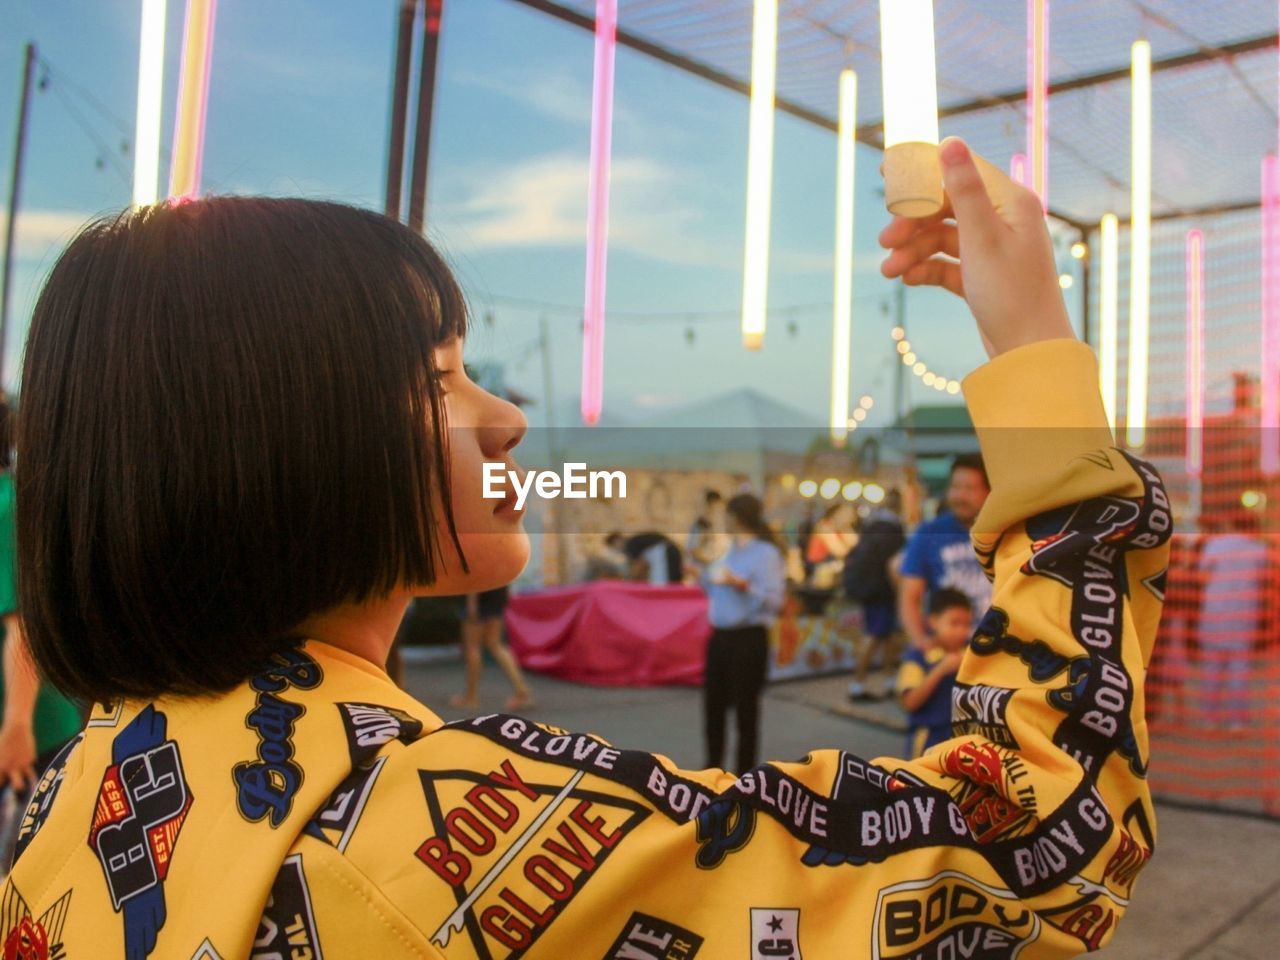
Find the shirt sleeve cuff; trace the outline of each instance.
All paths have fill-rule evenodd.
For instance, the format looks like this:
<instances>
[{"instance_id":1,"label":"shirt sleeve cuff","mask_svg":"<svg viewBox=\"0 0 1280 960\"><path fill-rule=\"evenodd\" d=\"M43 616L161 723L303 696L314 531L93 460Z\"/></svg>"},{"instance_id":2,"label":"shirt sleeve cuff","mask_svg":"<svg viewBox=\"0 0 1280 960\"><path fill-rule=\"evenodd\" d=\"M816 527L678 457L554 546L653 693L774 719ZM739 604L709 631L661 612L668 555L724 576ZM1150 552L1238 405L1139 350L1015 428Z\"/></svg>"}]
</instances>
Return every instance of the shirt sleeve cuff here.
<instances>
[{"instance_id":1,"label":"shirt sleeve cuff","mask_svg":"<svg viewBox=\"0 0 1280 960\"><path fill-rule=\"evenodd\" d=\"M1064 482L1073 472L1073 462L1096 463L1099 452L1115 446L1100 395L1097 360L1089 346L1073 339L1057 339L1029 344L997 357L974 372L963 383L964 393L979 440L993 493L974 526L976 533L997 532L1016 519L1071 502L1076 484Z\"/></svg>"}]
</instances>

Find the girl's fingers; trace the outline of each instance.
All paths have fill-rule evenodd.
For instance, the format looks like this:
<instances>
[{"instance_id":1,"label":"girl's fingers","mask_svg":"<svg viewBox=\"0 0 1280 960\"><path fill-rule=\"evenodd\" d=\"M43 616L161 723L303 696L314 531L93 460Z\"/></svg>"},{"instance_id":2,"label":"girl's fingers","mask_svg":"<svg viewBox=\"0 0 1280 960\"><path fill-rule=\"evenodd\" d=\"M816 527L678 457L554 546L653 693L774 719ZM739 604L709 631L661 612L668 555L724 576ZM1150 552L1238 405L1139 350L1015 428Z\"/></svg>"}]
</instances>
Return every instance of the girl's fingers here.
<instances>
[{"instance_id":1,"label":"girl's fingers","mask_svg":"<svg viewBox=\"0 0 1280 960\"><path fill-rule=\"evenodd\" d=\"M915 264L903 274L902 279L907 286L936 286L947 290L960 297L965 297L960 264L939 258L934 258Z\"/></svg>"},{"instance_id":2,"label":"girl's fingers","mask_svg":"<svg viewBox=\"0 0 1280 960\"><path fill-rule=\"evenodd\" d=\"M882 274L888 278L892 278L902 275L916 263L926 260L937 254L958 258L960 251L958 229L952 224L939 223L919 230L903 244L892 250L882 263Z\"/></svg>"},{"instance_id":3,"label":"girl's fingers","mask_svg":"<svg viewBox=\"0 0 1280 960\"><path fill-rule=\"evenodd\" d=\"M895 216L891 221L879 234L879 242L882 247L890 249L902 246L915 233L938 224L952 216L949 205L945 205L943 210L929 217L917 219Z\"/></svg>"}]
</instances>

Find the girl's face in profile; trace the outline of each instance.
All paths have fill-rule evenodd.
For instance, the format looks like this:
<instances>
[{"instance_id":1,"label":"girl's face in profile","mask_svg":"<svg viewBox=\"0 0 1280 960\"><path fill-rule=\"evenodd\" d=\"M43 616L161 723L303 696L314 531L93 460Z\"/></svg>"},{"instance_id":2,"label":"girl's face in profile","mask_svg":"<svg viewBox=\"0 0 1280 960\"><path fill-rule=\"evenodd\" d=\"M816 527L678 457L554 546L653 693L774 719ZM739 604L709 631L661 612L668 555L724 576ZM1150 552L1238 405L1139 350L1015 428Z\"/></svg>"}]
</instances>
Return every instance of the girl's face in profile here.
<instances>
[{"instance_id":1,"label":"girl's face in profile","mask_svg":"<svg viewBox=\"0 0 1280 960\"><path fill-rule=\"evenodd\" d=\"M499 463L505 479L509 470L524 475L514 460L513 448L523 440L528 422L518 407L490 393L469 379L463 366L463 339L455 338L436 348L434 356L447 423L449 485L456 528L470 571L464 572L451 551L447 530L441 522L439 539L448 561L427 592L434 595L450 595L488 590L511 582L520 574L529 558L529 539L523 527L523 511L516 511L513 487L508 480L499 488L511 495L505 500L483 498L485 462Z\"/></svg>"}]
</instances>

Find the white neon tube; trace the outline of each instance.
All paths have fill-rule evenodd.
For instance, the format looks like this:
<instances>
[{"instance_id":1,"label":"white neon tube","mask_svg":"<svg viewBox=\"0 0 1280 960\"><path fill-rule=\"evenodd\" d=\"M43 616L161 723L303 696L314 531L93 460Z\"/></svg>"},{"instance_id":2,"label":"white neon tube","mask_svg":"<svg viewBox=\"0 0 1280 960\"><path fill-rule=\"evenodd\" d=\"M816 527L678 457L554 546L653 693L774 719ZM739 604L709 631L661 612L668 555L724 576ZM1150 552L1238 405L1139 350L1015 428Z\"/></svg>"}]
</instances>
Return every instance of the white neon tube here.
<instances>
[{"instance_id":1,"label":"white neon tube","mask_svg":"<svg viewBox=\"0 0 1280 960\"><path fill-rule=\"evenodd\" d=\"M884 97L884 135L886 148L902 143L920 142L935 144L939 141L933 8L932 0L880 0L882 59L882 81Z\"/></svg>"},{"instance_id":2,"label":"white neon tube","mask_svg":"<svg viewBox=\"0 0 1280 960\"><path fill-rule=\"evenodd\" d=\"M134 167L133 204L135 208L156 203L159 195L159 176L164 60L166 0L142 0L137 102L134 144Z\"/></svg>"},{"instance_id":3,"label":"white neon tube","mask_svg":"<svg viewBox=\"0 0 1280 960\"><path fill-rule=\"evenodd\" d=\"M1100 387L1108 423L1114 434L1116 423L1118 356L1118 268L1119 264L1118 219L1113 213L1103 215L1100 224L1100 319L1099 342Z\"/></svg>"},{"instance_id":4,"label":"white neon tube","mask_svg":"<svg viewBox=\"0 0 1280 960\"><path fill-rule=\"evenodd\" d=\"M756 350L762 346L766 326L771 204L778 4L776 0L755 0L753 25L752 78L750 104L742 320L743 344L748 349Z\"/></svg>"},{"instance_id":5,"label":"white neon tube","mask_svg":"<svg viewBox=\"0 0 1280 960\"><path fill-rule=\"evenodd\" d=\"M1186 239L1186 323L1187 349L1186 450L1185 466L1189 476L1199 479L1203 465L1203 421L1205 405L1204 382L1204 240L1202 231L1195 229L1188 232Z\"/></svg>"},{"instance_id":6,"label":"white neon tube","mask_svg":"<svg viewBox=\"0 0 1280 960\"><path fill-rule=\"evenodd\" d=\"M830 421L832 442L842 446L848 433L850 386L850 360L854 247L856 120L857 75L853 70L847 69L841 72L839 80L837 150L837 175L832 378Z\"/></svg>"},{"instance_id":7,"label":"white neon tube","mask_svg":"<svg viewBox=\"0 0 1280 960\"><path fill-rule=\"evenodd\" d=\"M1128 399L1126 413L1126 436L1128 445L1137 449L1144 443L1147 418L1151 243L1151 52L1148 41L1136 41L1132 47L1132 175Z\"/></svg>"}]
</instances>

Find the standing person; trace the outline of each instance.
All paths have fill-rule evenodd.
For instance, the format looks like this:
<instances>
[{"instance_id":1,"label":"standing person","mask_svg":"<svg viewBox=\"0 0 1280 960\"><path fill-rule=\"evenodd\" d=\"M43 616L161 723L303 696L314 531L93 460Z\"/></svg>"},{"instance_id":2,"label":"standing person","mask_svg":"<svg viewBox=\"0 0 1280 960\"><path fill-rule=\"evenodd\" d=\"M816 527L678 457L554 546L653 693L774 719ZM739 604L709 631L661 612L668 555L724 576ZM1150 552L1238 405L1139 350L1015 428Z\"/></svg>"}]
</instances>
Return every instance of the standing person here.
<instances>
[{"instance_id":1,"label":"standing person","mask_svg":"<svg viewBox=\"0 0 1280 960\"><path fill-rule=\"evenodd\" d=\"M657 585L681 584L684 577L682 552L672 539L663 533L650 530L631 535L623 542L622 549L628 559L630 579Z\"/></svg>"},{"instance_id":2,"label":"standing person","mask_svg":"<svg viewBox=\"0 0 1280 960\"><path fill-rule=\"evenodd\" d=\"M479 706L478 690L482 669L482 651L486 649L507 678L513 691L505 706L506 710L517 710L533 706L532 696L518 664L503 637L503 617L509 598L509 587L505 585L486 591L468 594L463 598L461 627L465 669L465 691L450 698L450 704L457 708L473 709Z\"/></svg>"},{"instance_id":3,"label":"standing person","mask_svg":"<svg viewBox=\"0 0 1280 960\"><path fill-rule=\"evenodd\" d=\"M1202 715L1212 726L1239 731L1255 720L1251 692L1255 684L1259 656L1270 637L1271 618L1267 616L1267 579L1272 566L1266 539L1256 531L1256 518L1247 514L1237 514L1218 524L1206 525L1206 530L1194 548L1199 600L1190 629L1197 653L1203 664Z\"/></svg>"},{"instance_id":4,"label":"standing person","mask_svg":"<svg viewBox=\"0 0 1280 960\"><path fill-rule=\"evenodd\" d=\"M927 621L929 645L923 648L913 646L906 651L896 683L900 703L908 715L907 758L919 758L928 749L952 738L952 694L966 644L972 632L972 612L968 598L957 589L943 587L930 596Z\"/></svg>"},{"instance_id":5,"label":"standing person","mask_svg":"<svg viewBox=\"0 0 1280 960\"><path fill-rule=\"evenodd\" d=\"M1013 691L981 727L914 762L827 749L742 772L680 769L668 758L505 714L448 723L385 677L385 656L412 597L482 592L516 579L531 550L515 500L483 498L484 463L514 463L526 427L520 411L471 382L463 366L466 301L444 262L421 234L369 211L314 201L220 196L132 210L86 227L54 263L32 316L24 357L16 484L20 599L30 646L43 678L95 705L88 725L42 776L1 895L0 943L20 954L143 960L280 953L345 958L596 957L648 950L657 940L698 958L804 955L810 958L929 955L943 949L1057 960L1106 946L1153 845L1142 669L1158 624L1170 521L1167 496L1153 468L1113 446L1091 349L1073 339L1039 197L993 170L986 187L963 141L940 145L948 207L928 221L895 220L881 235L885 275L965 295L993 359L965 379L964 392L992 471L993 494L974 530L976 545L997 554L997 601L960 668L964 684ZM1064 682L1032 667L1027 653L1079 664L1100 686L1061 711L1047 700ZM1070 615L1093 600L1098 576L1116 584L1105 639ZM990 811L1012 806L1019 817L993 837Z\"/></svg>"},{"instance_id":6,"label":"standing person","mask_svg":"<svg viewBox=\"0 0 1280 960\"><path fill-rule=\"evenodd\" d=\"M722 556L728 546L723 532L725 507L723 497L717 490L708 488L703 493L703 508L692 525L686 541L686 551L694 564L707 566Z\"/></svg>"},{"instance_id":7,"label":"standing person","mask_svg":"<svg viewBox=\"0 0 1280 960\"><path fill-rule=\"evenodd\" d=\"M845 597L862 606L864 633L853 680L848 689L849 697L855 700L874 699L865 683L873 659L879 651L885 666L891 668L897 664L893 639L899 635L896 601L897 594L890 566L906 542L901 517L901 493L895 489L887 492L884 502L867 516L861 528L858 543L845 560L842 578Z\"/></svg>"},{"instance_id":8,"label":"standing person","mask_svg":"<svg viewBox=\"0 0 1280 960\"><path fill-rule=\"evenodd\" d=\"M781 610L785 595L785 563L773 533L764 520L762 502L752 494L738 494L729 500L726 508L732 542L722 561L703 573L713 633L709 641L704 679L704 720L707 766L719 767L724 761L726 716L730 707L735 711L737 730L736 772L746 772L757 760L760 701L766 679L768 660L768 630Z\"/></svg>"},{"instance_id":9,"label":"standing person","mask_svg":"<svg viewBox=\"0 0 1280 960\"><path fill-rule=\"evenodd\" d=\"M819 590L831 590L837 585L845 558L857 543L858 538L852 528L854 513L852 505L845 500L829 506L815 525L806 545L805 559L811 571L810 580L813 587Z\"/></svg>"},{"instance_id":10,"label":"standing person","mask_svg":"<svg viewBox=\"0 0 1280 960\"><path fill-rule=\"evenodd\" d=\"M40 682L31 661L18 609L14 528L14 484L12 472L12 410L7 397L0 395L0 615L3 625L3 679L0 730L0 789L7 787L20 797L66 741L75 735L83 724L80 709L51 685ZM7 859L0 867L0 872L7 867Z\"/></svg>"},{"instance_id":11,"label":"standing person","mask_svg":"<svg viewBox=\"0 0 1280 960\"><path fill-rule=\"evenodd\" d=\"M900 620L911 644L922 649L928 645L924 613L932 592L943 587L957 588L969 598L975 618L981 619L991 604L992 587L975 554L970 542L971 530L990 493L990 483L982 457L976 453L957 456L952 464L946 498L947 510L919 526L909 538L901 565L898 610Z\"/></svg>"}]
</instances>

